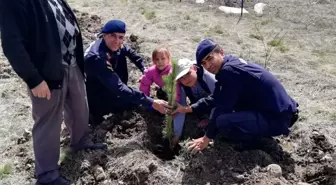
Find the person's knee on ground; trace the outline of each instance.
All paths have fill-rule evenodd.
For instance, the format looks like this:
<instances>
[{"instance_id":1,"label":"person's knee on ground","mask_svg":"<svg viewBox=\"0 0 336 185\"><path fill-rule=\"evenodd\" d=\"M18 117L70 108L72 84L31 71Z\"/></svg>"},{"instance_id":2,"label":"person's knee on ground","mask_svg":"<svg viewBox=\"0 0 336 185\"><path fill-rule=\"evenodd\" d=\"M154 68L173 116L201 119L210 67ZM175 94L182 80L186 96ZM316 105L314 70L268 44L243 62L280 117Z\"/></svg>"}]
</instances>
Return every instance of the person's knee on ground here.
<instances>
[{"instance_id":1,"label":"person's knee on ground","mask_svg":"<svg viewBox=\"0 0 336 185\"><path fill-rule=\"evenodd\" d=\"M268 133L268 124L264 117L258 113L252 112L233 112L231 113L227 113L219 115L216 119L216 125L218 130L220 134L230 140L237 141L243 141L250 142L256 140L258 140L264 136L268 136L267 131Z\"/></svg>"}]
</instances>

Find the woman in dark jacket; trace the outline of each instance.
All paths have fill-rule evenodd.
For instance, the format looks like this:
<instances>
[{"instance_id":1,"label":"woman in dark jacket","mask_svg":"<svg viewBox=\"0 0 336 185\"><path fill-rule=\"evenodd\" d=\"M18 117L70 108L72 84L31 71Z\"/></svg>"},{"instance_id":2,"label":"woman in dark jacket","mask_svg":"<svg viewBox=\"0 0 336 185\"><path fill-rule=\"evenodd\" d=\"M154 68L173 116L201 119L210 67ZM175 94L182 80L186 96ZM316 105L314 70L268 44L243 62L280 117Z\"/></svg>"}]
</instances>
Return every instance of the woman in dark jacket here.
<instances>
[{"instance_id":1,"label":"woman in dark jacket","mask_svg":"<svg viewBox=\"0 0 336 185\"><path fill-rule=\"evenodd\" d=\"M64 0L0 0L0 20L1 38L3 51L9 62L20 78L22 78L28 87L28 92L32 102L32 112L34 121L33 132L33 143L35 158L35 171L37 179L37 184L46 185L66 185L70 184L67 180L60 176L58 168L58 163L60 151L60 132L63 114L64 111L64 121L69 131L71 138L71 148L75 151L86 148L105 148L106 146L102 144L93 144L88 138L88 109L86 98L83 71L83 53L82 38L78 23L71 9Z\"/></svg>"}]
</instances>

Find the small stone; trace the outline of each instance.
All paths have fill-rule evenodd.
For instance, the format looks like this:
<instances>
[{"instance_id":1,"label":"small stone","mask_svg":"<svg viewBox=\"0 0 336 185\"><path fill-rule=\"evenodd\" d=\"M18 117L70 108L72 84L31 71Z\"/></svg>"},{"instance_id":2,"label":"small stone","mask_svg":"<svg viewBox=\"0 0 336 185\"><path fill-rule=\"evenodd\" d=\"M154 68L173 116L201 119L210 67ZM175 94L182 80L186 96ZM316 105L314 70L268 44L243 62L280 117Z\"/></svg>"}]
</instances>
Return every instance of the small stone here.
<instances>
[{"instance_id":1,"label":"small stone","mask_svg":"<svg viewBox=\"0 0 336 185\"><path fill-rule=\"evenodd\" d=\"M321 4L330 4L331 2L331 0L320 0L316 3Z\"/></svg>"},{"instance_id":2,"label":"small stone","mask_svg":"<svg viewBox=\"0 0 336 185\"><path fill-rule=\"evenodd\" d=\"M152 163L148 165L148 168L151 174L153 172L157 169L157 166L153 163ZM181 171L182 169L183 165L182 167L181 165Z\"/></svg>"},{"instance_id":3,"label":"small stone","mask_svg":"<svg viewBox=\"0 0 336 185\"><path fill-rule=\"evenodd\" d=\"M32 134L29 130L25 129L23 135L24 138L28 141L32 136Z\"/></svg>"},{"instance_id":4,"label":"small stone","mask_svg":"<svg viewBox=\"0 0 336 185\"><path fill-rule=\"evenodd\" d=\"M22 157L24 157L28 155L24 152L19 152L17 155L17 156Z\"/></svg>"},{"instance_id":5,"label":"small stone","mask_svg":"<svg viewBox=\"0 0 336 185\"><path fill-rule=\"evenodd\" d=\"M222 160L218 160L216 161L217 163L218 164L222 163Z\"/></svg>"},{"instance_id":6,"label":"small stone","mask_svg":"<svg viewBox=\"0 0 336 185\"><path fill-rule=\"evenodd\" d=\"M96 176L97 181L101 181L106 179L106 175L102 167L98 166L100 167L96 167L94 172L95 178Z\"/></svg>"},{"instance_id":7,"label":"small stone","mask_svg":"<svg viewBox=\"0 0 336 185\"><path fill-rule=\"evenodd\" d=\"M1 74L0 77L0 79L9 79L10 77L10 75L8 74Z\"/></svg>"},{"instance_id":8,"label":"small stone","mask_svg":"<svg viewBox=\"0 0 336 185\"><path fill-rule=\"evenodd\" d=\"M243 175L236 173L232 173L233 178L239 183L241 183L245 181L245 179L244 175Z\"/></svg>"},{"instance_id":9,"label":"small stone","mask_svg":"<svg viewBox=\"0 0 336 185\"><path fill-rule=\"evenodd\" d=\"M131 42L136 42L138 40L138 36L134 34L131 34L129 38Z\"/></svg>"},{"instance_id":10,"label":"small stone","mask_svg":"<svg viewBox=\"0 0 336 185\"><path fill-rule=\"evenodd\" d=\"M31 164L27 164L26 166L26 170L30 170L32 167L32 165Z\"/></svg>"},{"instance_id":11,"label":"small stone","mask_svg":"<svg viewBox=\"0 0 336 185\"><path fill-rule=\"evenodd\" d=\"M271 164L267 166L267 172L271 175L275 177L281 177L282 175L282 170L280 166L276 164Z\"/></svg>"},{"instance_id":12,"label":"small stone","mask_svg":"<svg viewBox=\"0 0 336 185\"><path fill-rule=\"evenodd\" d=\"M223 176L224 175L224 171L222 170L220 170L220 175Z\"/></svg>"},{"instance_id":13,"label":"small stone","mask_svg":"<svg viewBox=\"0 0 336 185\"><path fill-rule=\"evenodd\" d=\"M205 3L205 0L196 0L197 5L198 4L202 4Z\"/></svg>"},{"instance_id":14,"label":"small stone","mask_svg":"<svg viewBox=\"0 0 336 185\"><path fill-rule=\"evenodd\" d=\"M258 173L259 172L261 171L261 167L260 166L256 166L255 169Z\"/></svg>"},{"instance_id":15,"label":"small stone","mask_svg":"<svg viewBox=\"0 0 336 185\"><path fill-rule=\"evenodd\" d=\"M263 172L261 173L267 172L267 168L260 168L259 172Z\"/></svg>"},{"instance_id":16,"label":"small stone","mask_svg":"<svg viewBox=\"0 0 336 185\"><path fill-rule=\"evenodd\" d=\"M301 182L300 182L296 185L311 185L309 183Z\"/></svg>"},{"instance_id":17,"label":"small stone","mask_svg":"<svg viewBox=\"0 0 336 185\"><path fill-rule=\"evenodd\" d=\"M126 184L122 181L118 181L119 184L121 185Z\"/></svg>"},{"instance_id":18,"label":"small stone","mask_svg":"<svg viewBox=\"0 0 336 185\"><path fill-rule=\"evenodd\" d=\"M100 21L100 17L97 15L93 15L92 14L91 19L96 21Z\"/></svg>"},{"instance_id":19,"label":"small stone","mask_svg":"<svg viewBox=\"0 0 336 185\"><path fill-rule=\"evenodd\" d=\"M14 166L18 166L19 165L19 161L15 160L13 163Z\"/></svg>"},{"instance_id":20,"label":"small stone","mask_svg":"<svg viewBox=\"0 0 336 185\"><path fill-rule=\"evenodd\" d=\"M26 143L28 141L24 138L22 137L18 139L17 142L18 145Z\"/></svg>"},{"instance_id":21,"label":"small stone","mask_svg":"<svg viewBox=\"0 0 336 185\"><path fill-rule=\"evenodd\" d=\"M317 131L315 130L312 132L312 136L317 136L321 134Z\"/></svg>"},{"instance_id":22,"label":"small stone","mask_svg":"<svg viewBox=\"0 0 336 185\"><path fill-rule=\"evenodd\" d=\"M254 10L258 16L259 16L263 15L263 11L266 6L266 4L262 3L257 3L256 5L255 3Z\"/></svg>"},{"instance_id":23,"label":"small stone","mask_svg":"<svg viewBox=\"0 0 336 185\"><path fill-rule=\"evenodd\" d=\"M334 159L329 155L331 154L327 154L321 159L323 161L330 162Z\"/></svg>"},{"instance_id":24,"label":"small stone","mask_svg":"<svg viewBox=\"0 0 336 185\"><path fill-rule=\"evenodd\" d=\"M113 183L109 180L105 180L100 184L103 185L109 185Z\"/></svg>"},{"instance_id":25,"label":"small stone","mask_svg":"<svg viewBox=\"0 0 336 185\"><path fill-rule=\"evenodd\" d=\"M90 161L86 160L83 160L81 164L80 169L82 171L89 170L90 166L91 166Z\"/></svg>"},{"instance_id":26,"label":"small stone","mask_svg":"<svg viewBox=\"0 0 336 185\"><path fill-rule=\"evenodd\" d=\"M324 152L320 150L318 150L318 156L321 156L319 157L323 156Z\"/></svg>"},{"instance_id":27,"label":"small stone","mask_svg":"<svg viewBox=\"0 0 336 185\"><path fill-rule=\"evenodd\" d=\"M111 172L110 174L110 178L114 180L118 179L118 174L114 172Z\"/></svg>"}]
</instances>

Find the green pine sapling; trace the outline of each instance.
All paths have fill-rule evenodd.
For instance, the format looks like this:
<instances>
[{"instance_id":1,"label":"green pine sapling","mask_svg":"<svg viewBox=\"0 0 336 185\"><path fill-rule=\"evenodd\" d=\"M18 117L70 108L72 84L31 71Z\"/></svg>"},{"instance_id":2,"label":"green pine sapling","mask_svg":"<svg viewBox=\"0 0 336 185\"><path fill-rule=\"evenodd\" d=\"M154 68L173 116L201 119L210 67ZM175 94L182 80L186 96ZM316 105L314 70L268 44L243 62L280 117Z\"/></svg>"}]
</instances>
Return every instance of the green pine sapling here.
<instances>
[{"instance_id":1,"label":"green pine sapling","mask_svg":"<svg viewBox=\"0 0 336 185\"><path fill-rule=\"evenodd\" d=\"M176 83L175 79L177 74L177 66L178 68L177 62L176 60L172 60L172 72L169 74L163 77L163 82L164 80L165 85L163 88L167 94L168 96L168 104L173 107L173 111L177 106L176 101ZM165 118L165 126L163 130L163 136L169 140L170 146L172 149L172 141L171 143L173 136L173 116L168 114L167 114Z\"/></svg>"}]
</instances>

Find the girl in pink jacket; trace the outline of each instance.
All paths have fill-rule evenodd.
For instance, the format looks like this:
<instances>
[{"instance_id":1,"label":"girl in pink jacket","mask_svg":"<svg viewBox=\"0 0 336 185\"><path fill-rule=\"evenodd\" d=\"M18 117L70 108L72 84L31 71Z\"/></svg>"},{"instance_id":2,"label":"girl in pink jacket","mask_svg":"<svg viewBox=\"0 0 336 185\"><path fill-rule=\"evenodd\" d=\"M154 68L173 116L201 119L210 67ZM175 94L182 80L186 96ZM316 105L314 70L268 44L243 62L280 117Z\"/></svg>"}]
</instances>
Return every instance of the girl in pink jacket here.
<instances>
[{"instance_id":1,"label":"girl in pink jacket","mask_svg":"<svg viewBox=\"0 0 336 185\"><path fill-rule=\"evenodd\" d=\"M142 77L140 84L140 91L142 91L146 96L150 96L150 88L153 83L155 83L159 88L157 91L157 97L160 99L168 100L167 95L162 89L164 85L165 85L162 77L170 73L172 69L171 66L171 56L169 51L168 48L164 47L160 47L155 49L152 53L152 59L153 65L144 71L144 75ZM178 97L175 98L178 100ZM179 91L178 87L177 91ZM178 92L176 93L179 94Z\"/></svg>"}]
</instances>

